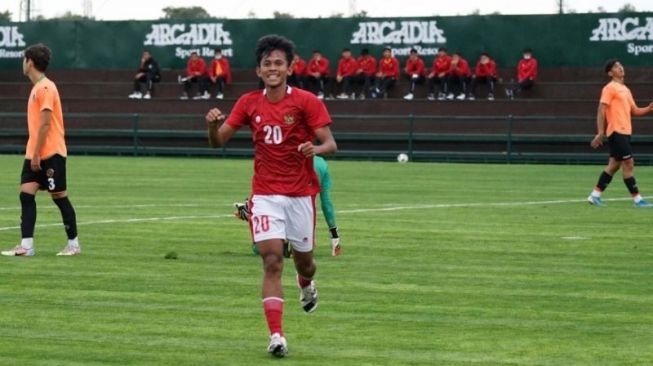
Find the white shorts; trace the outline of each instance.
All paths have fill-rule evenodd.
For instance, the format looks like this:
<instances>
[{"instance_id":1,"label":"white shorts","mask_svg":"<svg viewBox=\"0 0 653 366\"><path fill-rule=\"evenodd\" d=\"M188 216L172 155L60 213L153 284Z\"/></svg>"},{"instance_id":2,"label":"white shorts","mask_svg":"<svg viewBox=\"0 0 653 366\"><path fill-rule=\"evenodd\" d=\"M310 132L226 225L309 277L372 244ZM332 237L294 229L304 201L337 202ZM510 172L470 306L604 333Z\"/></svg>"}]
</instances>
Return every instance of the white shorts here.
<instances>
[{"instance_id":1,"label":"white shorts","mask_svg":"<svg viewBox=\"0 0 653 366\"><path fill-rule=\"evenodd\" d=\"M313 250L315 239L314 235L316 219L315 208L315 196L307 196L293 197L281 195L253 195L250 202L251 215L250 226L253 242L257 243L265 240L274 239L288 240L296 252L308 252Z\"/></svg>"}]
</instances>

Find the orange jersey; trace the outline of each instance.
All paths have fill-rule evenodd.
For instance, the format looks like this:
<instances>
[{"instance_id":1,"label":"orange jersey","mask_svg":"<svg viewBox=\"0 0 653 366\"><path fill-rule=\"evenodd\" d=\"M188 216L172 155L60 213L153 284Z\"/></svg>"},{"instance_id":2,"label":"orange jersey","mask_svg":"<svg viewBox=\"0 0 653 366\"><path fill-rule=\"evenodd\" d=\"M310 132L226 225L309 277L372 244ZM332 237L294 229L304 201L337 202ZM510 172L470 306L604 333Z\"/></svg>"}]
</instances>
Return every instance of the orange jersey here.
<instances>
[{"instance_id":1,"label":"orange jersey","mask_svg":"<svg viewBox=\"0 0 653 366\"><path fill-rule=\"evenodd\" d=\"M40 128L41 124L41 111L48 110L52 111L50 125L47 136L39 154L42 159L46 159L56 154L63 156L67 156L67 151L64 136L64 125L62 108L58 91L56 85L50 80L44 77L34 85L30 93L27 109L27 120L29 133L29 137L26 148L26 158L31 159L34 154Z\"/></svg>"},{"instance_id":2,"label":"orange jersey","mask_svg":"<svg viewBox=\"0 0 653 366\"><path fill-rule=\"evenodd\" d=\"M606 112L607 128L606 135L609 136L614 132L626 135L632 135L631 113L635 103L628 87L620 83L612 81L605 86L602 91L600 103L607 105Z\"/></svg>"}]
</instances>

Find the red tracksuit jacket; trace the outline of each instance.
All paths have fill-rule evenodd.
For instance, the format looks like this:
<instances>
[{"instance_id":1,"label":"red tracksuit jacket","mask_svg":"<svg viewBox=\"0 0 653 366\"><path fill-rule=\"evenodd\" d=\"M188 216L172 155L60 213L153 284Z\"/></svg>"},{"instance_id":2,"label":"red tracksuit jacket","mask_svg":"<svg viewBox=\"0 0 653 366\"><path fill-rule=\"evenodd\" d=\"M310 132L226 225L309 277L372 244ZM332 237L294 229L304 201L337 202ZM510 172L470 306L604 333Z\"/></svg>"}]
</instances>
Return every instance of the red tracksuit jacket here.
<instances>
[{"instance_id":1,"label":"red tracksuit jacket","mask_svg":"<svg viewBox=\"0 0 653 366\"><path fill-rule=\"evenodd\" d=\"M399 78L399 64L398 60L394 57L390 57L388 58L382 58L379 62L379 67L378 71L382 74L383 77L390 77Z\"/></svg>"},{"instance_id":2,"label":"red tracksuit jacket","mask_svg":"<svg viewBox=\"0 0 653 366\"><path fill-rule=\"evenodd\" d=\"M482 64L479 60L477 63L475 69L475 73L476 77L495 77L496 79L497 75L496 64L494 60L489 60L487 64Z\"/></svg>"},{"instance_id":3,"label":"red tracksuit jacket","mask_svg":"<svg viewBox=\"0 0 653 366\"><path fill-rule=\"evenodd\" d=\"M351 76L355 75L359 67L358 62L352 57L348 58L341 58L338 64L337 75L342 76Z\"/></svg>"},{"instance_id":4,"label":"red tracksuit jacket","mask_svg":"<svg viewBox=\"0 0 653 366\"><path fill-rule=\"evenodd\" d=\"M359 66L363 73L368 76L374 76L376 72L377 66L377 62L376 60L373 56L370 55L366 56L360 56L357 60Z\"/></svg>"},{"instance_id":5,"label":"red tracksuit jacket","mask_svg":"<svg viewBox=\"0 0 653 366\"><path fill-rule=\"evenodd\" d=\"M209 75L212 77L220 76L224 76L227 84L230 84L232 81L231 71L228 59L223 56L220 60L214 58L211 63L209 70ZM217 75L218 64L220 65L221 71L221 75Z\"/></svg>"},{"instance_id":6,"label":"red tracksuit jacket","mask_svg":"<svg viewBox=\"0 0 653 366\"><path fill-rule=\"evenodd\" d=\"M295 62L293 68L293 74L301 76L306 75L306 63L300 56Z\"/></svg>"},{"instance_id":7,"label":"red tracksuit jacket","mask_svg":"<svg viewBox=\"0 0 653 366\"><path fill-rule=\"evenodd\" d=\"M449 75L450 70L451 66L451 56L448 55L440 57L436 57L433 61L432 70L434 74L436 77L441 73L445 72L445 75Z\"/></svg>"},{"instance_id":8,"label":"red tracksuit jacket","mask_svg":"<svg viewBox=\"0 0 653 366\"><path fill-rule=\"evenodd\" d=\"M326 58L322 57L319 61L314 60L316 59L310 58L312 59L308 62L307 69L307 74L311 74L317 72L322 76L328 76L330 72L329 67L329 62Z\"/></svg>"},{"instance_id":9,"label":"red tracksuit jacket","mask_svg":"<svg viewBox=\"0 0 653 366\"><path fill-rule=\"evenodd\" d=\"M189 77L195 76L198 71L200 73L200 75L204 76L208 73L207 72L206 64L203 58L199 58L195 61L193 61L189 59L186 70Z\"/></svg>"},{"instance_id":10,"label":"red tracksuit jacket","mask_svg":"<svg viewBox=\"0 0 653 366\"><path fill-rule=\"evenodd\" d=\"M532 57L528 60L522 58L519 62L517 66L517 71L518 83L526 79L530 79L534 80L537 78L537 74L538 64L535 58Z\"/></svg>"},{"instance_id":11,"label":"red tracksuit jacket","mask_svg":"<svg viewBox=\"0 0 653 366\"><path fill-rule=\"evenodd\" d=\"M425 72L425 65L423 59L419 57L415 60L413 60L409 58L406 60L406 63L404 71L409 75L417 74L421 76L423 76Z\"/></svg>"},{"instance_id":12,"label":"red tracksuit jacket","mask_svg":"<svg viewBox=\"0 0 653 366\"><path fill-rule=\"evenodd\" d=\"M457 65L455 65L451 64L450 74L453 75L458 76L462 76L462 77L471 75L471 71L468 63L464 58L460 57L458 62Z\"/></svg>"}]
</instances>

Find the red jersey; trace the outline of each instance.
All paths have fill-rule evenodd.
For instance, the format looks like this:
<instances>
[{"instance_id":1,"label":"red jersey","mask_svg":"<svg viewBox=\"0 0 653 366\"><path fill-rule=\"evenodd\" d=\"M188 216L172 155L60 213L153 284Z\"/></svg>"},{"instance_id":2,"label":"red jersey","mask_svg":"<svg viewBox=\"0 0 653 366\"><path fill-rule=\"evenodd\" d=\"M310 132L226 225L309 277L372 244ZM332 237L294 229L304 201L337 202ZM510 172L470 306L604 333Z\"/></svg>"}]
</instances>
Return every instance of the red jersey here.
<instances>
[{"instance_id":1,"label":"red jersey","mask_svg":"<svg viewBox=\"0 0 653 366\"><path fill-rule=\"evenodd\" d=\"M213 59L211 63L209 70L209 74L211 77L222 76L225 78L227 84L230 84L232 81L230 66L227 58L223 57L219 59Z\"/></svg>"},{"instance_id":2,"label":"red jersey","mask_svg":"<svg viewBox=\"0 0 653 366\"><path fill-rule=\"evenodd\" d=\"M347 58L340 58L338 65L337 75L342 76L351 76L355 75L359 67L358 62L352 57Z\"/></svg>"},{"instance_id":3,"label":"red jersey","mask_svg":"<svg viewBox=\"0 0 653 366\"><path fill-rule=\"evenodd\" d=\"M307 68L307 74L318 73L322 76L328 76L330 72L329 67L329 62L326 58L322 57L319 61L312 58L308 63Z\"/></svg>"},{"instance_id":4,"label":"red jersey","mask_svg":"<svg viewBox=\"0 0 653 366\"><path fill-rule=\"evenodd\" d=\"M293 69L292 71L293 75L297 75L301 76L306 75L306 62L300 57L298 57L295 61L294 59Z\"/></svg>"},{"instance_id":5,"label":"red jersey","mask_svg":"<svg viewBox=\"0 0 653 366\"><path fill-rule=\"evenodd\" d=\"M496 64L494 60L490 60L485 64L484 64L479 61L477 63L475 69L475 75L478 77L495 77L496 79L497 75Z\"/></svg>"},{"instance_id":6,"label":"red jersey","mask_svg":"<svg viewBox=\"0 0 653 366\"><path fill-rule=\"evenodd\" d=\"M255 149L254 164L254 174L252 184L252 194L269 195L303 196L314 195L320 192L319 181L313 167L313 159L305 157L297 148L302 143L315 140L314 130L330 125L331 118L324 104L311 93L297 88L287 87L286 95L281 101L274 103L268 101L264 91L258 90L244 94L238 99L226 121L227 125L237 129L249 124Z\"/></svg>"},{"instance_id":7,"label":"red jersey","mask_svg":"<svg viewBox=\"0 0 653 366\"><path fill-rule=\"evenodd\" d=\"M379 62L379 71L383 77L390 77L399 78L399 61L394 57L389 57L387 58L382 58Z\"/></svg>"},{"instance_id":8,"label":"red jersey","mask_svg":"<svg viewBox=\"0 0 653 366\"><path fill-rule=\"evenodd\" d=\"M528 79L534 80L537 78L537 74L538 64L535 58L531 57L531 58L527 60L522 58L519 62L517 66L517 70L518 82Z\"/></svg>"},{"instance_id":9,"label":"red jersey","mask_svg":"<svg viewBox=\"0 0 653 366\"><path fill-rule=\"evenodd\" d=\"M435 75L436 76L437 76L441 73L445 73L445 75L449 75L450 70L451 66L451 56L447 55L443 56L440 56L436 57L433 61L432 70Z\"/></svg>"},{"instance_id":10,"label":"red jersey","mask_svg":"<svg viewBox=\"0 0 653 366\"><path fill-rule=\"evenodd\" d=\"M468 63L464 58L460 57L457 64L455 66L452 62L450 72L451 75L460 76L469 76L471 75L471 71Z\"/></svg>"},{"instance_id":11,"label":"red jersey","mask_svg":"<svg viewBox=\"0 0 653 366\"><path fill-rule=\"evenodd\" d=\"M415 74L423 76L425 71L425 66L424 61L419 56L417 59L413 60L409 58L406 61L405 70L404 68L405 73L409 75L413 75Z\"/></svg>"},{"instance_id":12,"label":"red jersey","mask_svg":"<svg viewBox=\"0 0 653 366\"><path fill-rule=\"evenodd\" d=\"M196 76L196 73L200 72L200 75L206 75L207 73L207 69L206 64L203 58L198 58L198 59L194 61L190 59L188 61L186 70L188 76Z\"/></svg>"},{"instance_id":13,"label":"red jersey","mask_svg":"<svg viewBox=\"0 0 653 366\"><path fill-rule=\"evenodd\" d=\"M377 65L377 61L376 60L373 56L369 55L365 56L360 56L357 60L360 69L362 73L368 76L374 76L376 72Z\"/></svg>"}]
</instances>

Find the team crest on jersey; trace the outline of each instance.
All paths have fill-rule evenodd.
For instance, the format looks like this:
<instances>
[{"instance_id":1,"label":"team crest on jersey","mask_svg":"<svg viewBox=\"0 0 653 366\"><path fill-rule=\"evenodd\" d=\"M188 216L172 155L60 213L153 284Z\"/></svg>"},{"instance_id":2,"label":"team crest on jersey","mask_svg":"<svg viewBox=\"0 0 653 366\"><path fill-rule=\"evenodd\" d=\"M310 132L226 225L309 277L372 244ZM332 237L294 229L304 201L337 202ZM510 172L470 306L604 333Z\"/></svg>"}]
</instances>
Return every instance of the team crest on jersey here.
<instances>
[{"instance_id":1,"label":"team crest on jersey","mask_svg":"<svg viewBox=\"0 0 653 366\"><path fill-rule=\"evenodd\" d=\"M289 115L285 115L284 118L284 122L289 125L293 124L295 122L294 117L295 116Z\"/></svg>"},{"instance_id":2,"label":"team crest on jersey","mask_svg":"<svg viewBox=\"0 0 653 366\"><path fill-rule=\"evenodd\" d=\"M48 178L52 178L54 175L54 171L55 173L54 169L51 168L46 171L46 175Z\"/></svg>"},{"instance_id":3,"label":"team crest on jersey","mask_svg":"<svg viewBox=\"0 0 653 366\"><path fill-rule=\"evenodd\" d=\"M261 118L258 114L255 118L255 123L259 123L261 122Z\"/></svg>"}]
</instances>

